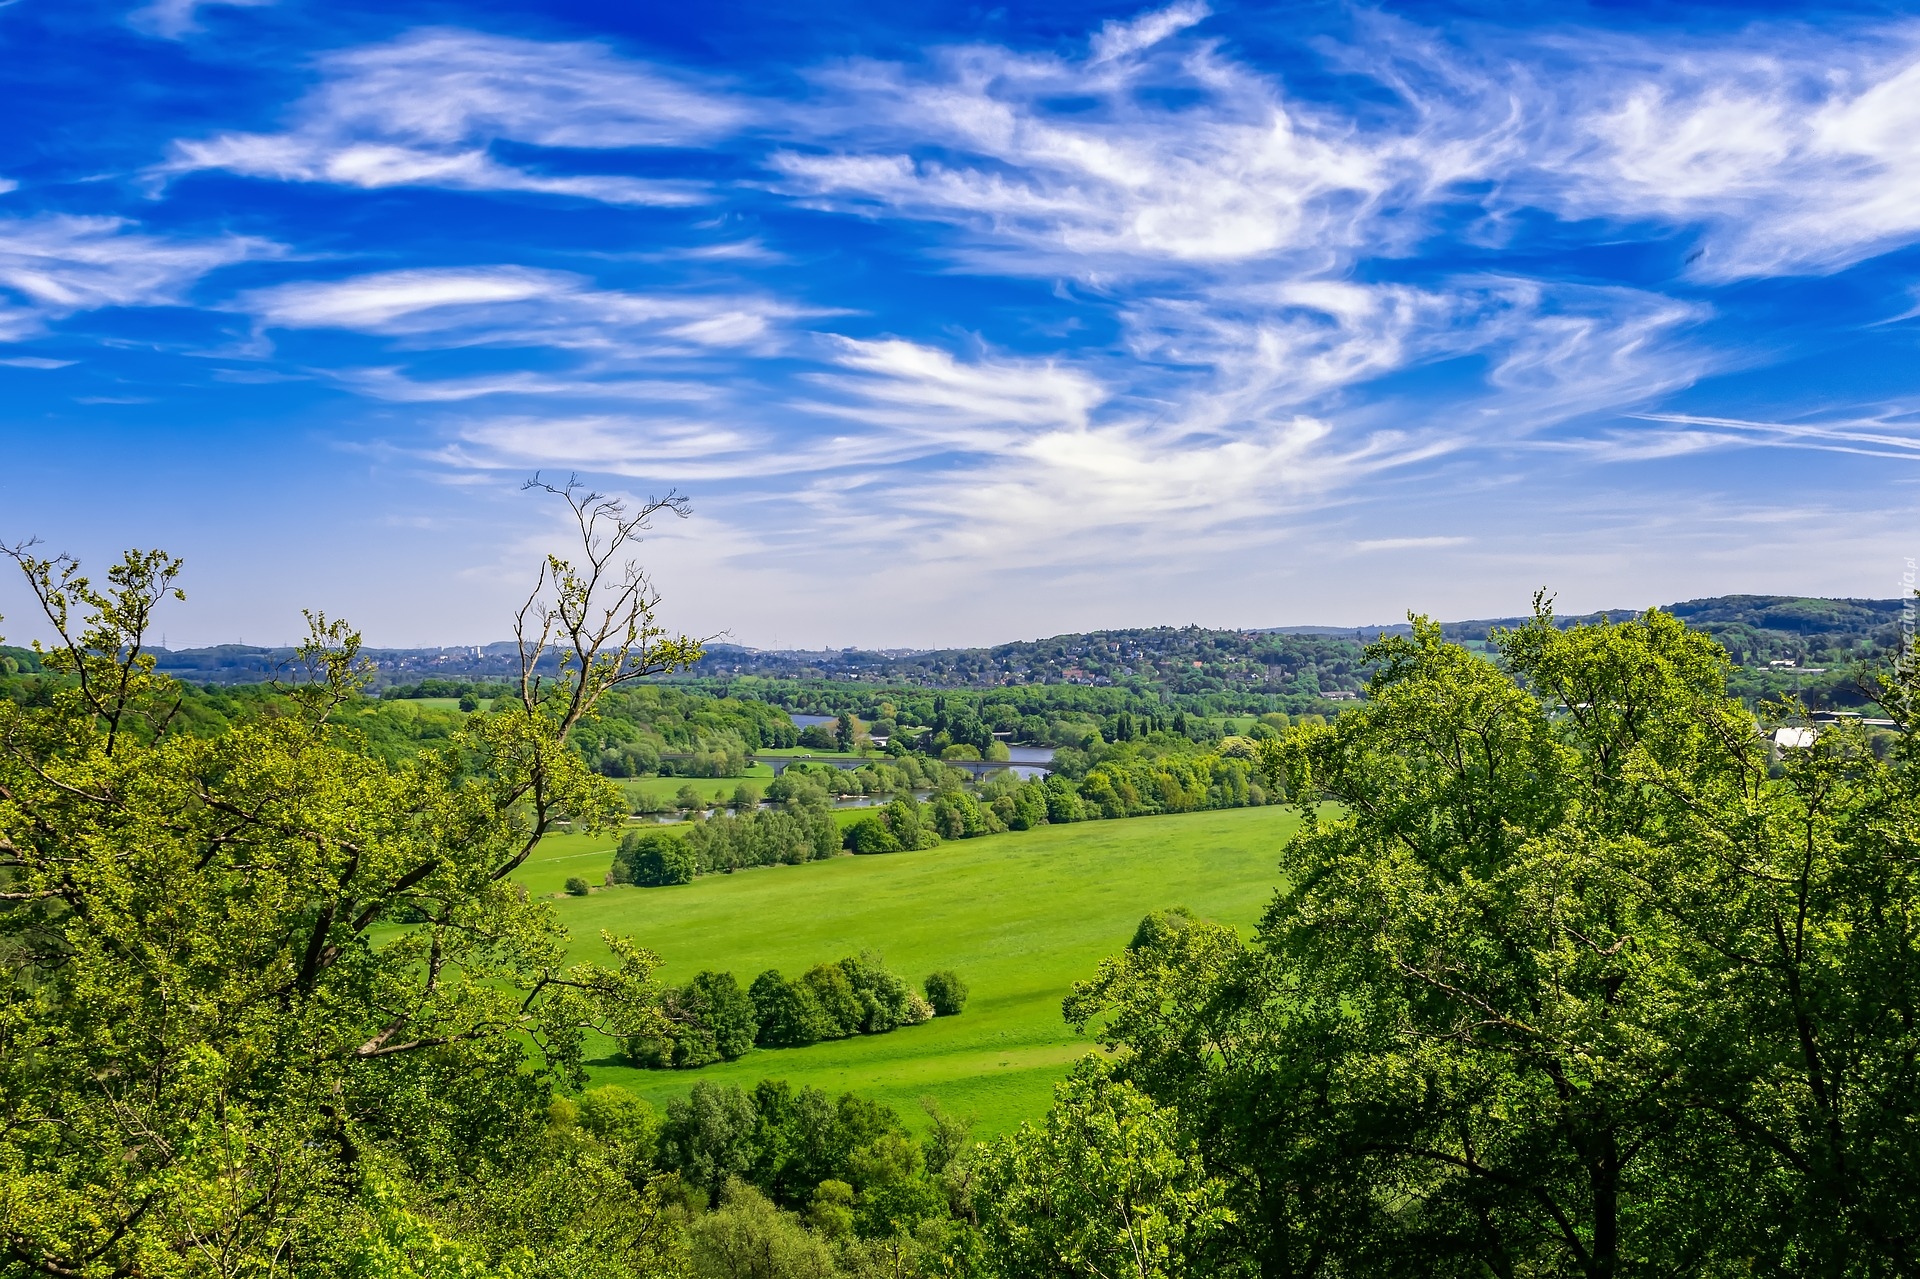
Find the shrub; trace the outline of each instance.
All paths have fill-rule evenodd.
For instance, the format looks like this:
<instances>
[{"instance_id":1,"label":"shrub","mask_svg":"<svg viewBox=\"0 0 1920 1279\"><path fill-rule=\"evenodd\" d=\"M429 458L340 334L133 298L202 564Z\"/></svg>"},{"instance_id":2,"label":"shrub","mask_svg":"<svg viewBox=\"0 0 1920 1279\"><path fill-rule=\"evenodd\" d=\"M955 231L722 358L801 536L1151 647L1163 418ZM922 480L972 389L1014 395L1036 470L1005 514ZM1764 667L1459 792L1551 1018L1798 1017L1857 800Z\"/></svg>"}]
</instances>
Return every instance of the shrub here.
<instances>
[{"instance_id":1,"label":"shrub","mask_svg":"<svg viewBox=\"0 0 1920 1279\"><path fill-rule=\"evenodd\" d=\"M632 1036L625 1042L626 1057L642 1068L693 1068L724 1059L733 1060L755 1045L768 1048L801 1047L826 1039L887 1032L899 1026L918 1024L933 1016L932 1007L885 966L878 954L865 952L833 963L818 965L793 982L771 969L761 973L744 992L731 973L702 972L683 987L667 989L660 1004L666 1026L652 1033Z\"/></svg>"},{"instance_id":2,"label":"shrub","mask_svg":"<svg viewBox=\"0 0 1920 1279\"><path fill-rule=\"evenodd\" d=\"M887 1032L909 1021L909 992L905 983L886 968L879 955L864 950L860 955L841 960L838 967L845 976L861 1009L857 1033L874 1034Z\"/></svg>"},{"instance_id":3,"label":"shrub","mask_svg":"<svg viewBox=\"0 0 1920 1279\"><path fill-rule=\"evenodd\" d=\"M936 1016L958 1015L963 1009L969 993L968 985L952 970L941 970L930 974L925 980L926 999Z\"/></svg>"},{"instance_id":4,"label":"shrub","mask_svg":"<svg viewBox=\"0 0 1920 1279\"><path fill-rule=\"evenodd\" d=\"M568 878L565 882L565 892L570 895L577 896L587 896L590 892L590 886L584 878L576 876Z\"/></svg>"},{"instance_id":5,"label":"shrub","mask_svg":"<svg viewBox=\"0 0 1920 1279\"><path fill-rule=\"evenodd\" d=\"M583 1091L576 1100L577 1124L581 1128L622 1151L629 1152L650 1163L656 1155L661 1118L651 1105L624 1088L614 1084Z\"/></svg>"},{"instance_id":6,"label":"shrub","mask_svg":"<svg viewBox=\"0 0 1920 1279\"><path fill-rule=\"evenodd\" d=\"M695 1218L688 1227L689 1250L694 1274L713 1279L832 1279L837 1273L829 1245L806 1228L797 1214L780 1210L751 1184L732 1179L722 1186L719 1208Z\"/></svg>"},{"instance_id":7,"label":"shrub","mask_svg":"<svg viewBox=\"0 0 1920 1279\"><path fill-rule=\"evenodd\" d=\"M729 972L702 971L684 986L667 990L660 1004L668 1026L662 1033L631 1036L625 1046L626 1056L641 1068L697 1068L721 1060L735 1060L755 1045L759 1023L754 1002Z\"/></svg>"},{"instance_id":8,"label":"shrub","mask_svg":"<svg viewBox=\"0 0 1920 1279\"><path fill-rule=\"evenodd\" d=\"M866 817L849 827L844 840L844 846L856 854L883 854L902 851L902 845L883 822L874 817Z\"/></svg>"},{"instance_id":9,"label":"shrub","mask_svg":"<svg viewBox=\"0 0 1920 1279\"><path fill-rule=\"evenodd\" d=\"M825 1037L838 1038L860 1033L866 1020L865 1008L855 993L845 971L839 964L820 964L809 970L799 981L812 992L833 1031Z\"/></svg>"},{"instance_id":10,"label":"shrub","mask_svg":"<svg viewBox=\"0 0 1920 1279\"><path fill-rule=\"evenodd\" d=\"M614 882L650 886L660 886L689 883L694 876L695 866L694 852L683 838L663 831L630 831L623 837L613 863Z\"/></svg>"},{"instance_id":11,"label":"shrub","mask_svg":"<svg viewBox=\"0 0 1920 1279\"><path fill-rule=\"evenodd\" d=\"M1188 907L1176 906L1150 913L1142 919L1128 947L1129 951L1149 950L1164 946L1201 921Z\"/></svg>"},{"instance_id":12,"label":"shrub","mask_svg":"<svg viewBox=\"0 0 1920 1279\"><path fill-rule=\"evenodd\" d=\"M758 1024L757 1043L764 1047L802 1047L834 1036L836 1028L824 1012L812 990L803 984L788 981L776 970L767 970L752 982L749 993L754 1007Z\"/></svg>"},{"instance_id":13,"label":"shrub","mask_svg":"<svg viewBox=\"0 0 1920 1279\"><path fill-rule=\"evenodd\" d=\"M798 745L803 748L819 750L836 750L839 744L834 725L810 725L801 731L798 738Z\"/></svg>"}]
</instances>

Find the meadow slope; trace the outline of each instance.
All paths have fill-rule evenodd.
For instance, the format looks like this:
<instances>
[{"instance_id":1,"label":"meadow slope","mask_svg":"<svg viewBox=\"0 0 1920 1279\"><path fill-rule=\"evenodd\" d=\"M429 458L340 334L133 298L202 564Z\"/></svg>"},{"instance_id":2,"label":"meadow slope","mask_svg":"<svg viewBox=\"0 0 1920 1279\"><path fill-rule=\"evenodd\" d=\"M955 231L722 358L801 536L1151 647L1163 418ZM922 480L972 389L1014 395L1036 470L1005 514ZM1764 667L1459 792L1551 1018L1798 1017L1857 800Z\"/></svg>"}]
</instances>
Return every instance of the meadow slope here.
<instances>
[{"instance_id":1,"label":"meadow slope","mask_svg":"<svg viewBox=\"0 0 1920 1279\"><path fill-rule=\"evenodd\" d=\"M663 978L680 982L701 969L732 970L744 985L769 966L793 975L814 964L870 947L916 985L931 969L953 968L973 991L964 1014L887 1034L784 1050L763 1050L696 1072L642 1071L625 1066L605 1041L593 1068L594 1083L621 1083L659 1105L700 1078L750 1085L763 1077L874 1096L918 1120L917 1098L934 1095L950 1110L974 1113L982 1136L1004 1131L1045 1109L1054 1082L1092 1046L1063 1023L1059 1003L1074 981L1090 975L1103 957L1124 947L1143 913L1176 903L1223 922L1250 929L1275 889L1279 848L1299 820L1290 809L1258 808L1074 824L944 844L939 849L877 857L851 857L709 877L678 888L613 888L554 904L582 959L596 957L600 929L632 935L663 957ZM569 874L598 884L610 861L608 843L570 835L549 841L520 877L535 892L554 892Z\"/></svg>"}]
</instances>

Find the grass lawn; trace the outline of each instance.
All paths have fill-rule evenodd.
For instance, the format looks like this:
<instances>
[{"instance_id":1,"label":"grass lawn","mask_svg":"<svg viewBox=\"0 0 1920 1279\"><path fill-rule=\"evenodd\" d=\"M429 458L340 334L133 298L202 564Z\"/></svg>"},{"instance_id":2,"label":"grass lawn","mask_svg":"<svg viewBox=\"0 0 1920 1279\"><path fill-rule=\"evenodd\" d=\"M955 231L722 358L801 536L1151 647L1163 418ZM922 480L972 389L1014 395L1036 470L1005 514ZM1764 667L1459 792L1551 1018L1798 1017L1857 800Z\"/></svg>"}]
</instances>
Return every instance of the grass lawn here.
<instances>
[{"instance_id":1,"label":"grass lawn","mask_svg":"<svg viewBox=\"0 0 1920 1279\"><path fill-rule=\"evenodd\" d=\"M663 957L663 978L680 982L701 969L732 970L744 985L769 966L791 974L867 947L879 951L894 970L916 983L934 968L955 968L972 988L965 1013L890 1033L785 1050L762 1050L698 1072L643 1071L624 1066L605 1041L591 1051L595 1083L619 1082L659 1105L701 1077L748 1086L766 1076L879 1098L917 1120L919 1096L933 1094L949 1109L977 1114L982 1137L1006 1130L1044 1110L1054 1082L1091 1046L1062 1023L1059 1003L1074 981L1091 975L1102 958L1123 948L1142 914L1175 903L1241 927L1252 927L1275 888L1278 847L1297 825L1296 813L1267 807L1086 823L943 844L936 850L754 870L665 889L615 888L554 903L582 960L604 955L596 938L601 929L633 935ZM521 878L533 892L555 892L572 873L597 884L610 863L611 841L563 835L547 842Z\"/></svg>"},{"instance_id":2,"label":"grass lawn","mask_svg":"<svg viewBox=\"0 0 1920 1279\"><path fill-rule=\"evenodd\" d=\"M757 763L748 766L743 774L726 778L695 778L675 776L614 779L631 801L641 796L665 803L672 803L682 786L691 785L703 798L711 800L719 793L730 799L736 787L743 781L748 781L762 791L775 778L771 766Z\"/></svg>"}]
</instances>

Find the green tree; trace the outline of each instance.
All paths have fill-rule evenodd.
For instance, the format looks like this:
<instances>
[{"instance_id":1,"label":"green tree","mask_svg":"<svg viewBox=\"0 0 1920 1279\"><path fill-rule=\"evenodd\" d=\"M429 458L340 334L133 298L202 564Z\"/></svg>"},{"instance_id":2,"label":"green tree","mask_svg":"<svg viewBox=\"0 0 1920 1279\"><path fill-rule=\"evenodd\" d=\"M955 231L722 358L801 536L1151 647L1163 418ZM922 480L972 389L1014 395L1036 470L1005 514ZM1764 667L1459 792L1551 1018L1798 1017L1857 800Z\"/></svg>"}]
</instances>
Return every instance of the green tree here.
<instances>
[{"instance_id":1,"label":"green tree","mask_svg":"<svg viewBox=\"0 0 1920 1279\"><path fill-rule=\"evenodd\" d=\"M156 608L178 594L179 561L158 552L128 554L98 587L73 562L10 549L56 640L44 660L56 677L44 702L0 706L0 1114L0 1266L15 1273L148 1276L253 1272L340 1254L342 1233L370 1228L362 1200L384 1168L401 1184L450 1188L464 1169L539 1167L552 1087L580 1083L587 1033L629 1034L656 1019L652 955L613 937L614 967L566 964L567 939L548 909L507 882L556 821L604 831L624 816L619 795L568 746L568 736L611 688L691 663L699 645L661 632L645 577L622 567L645 518L678 502L655 503L635 513L571 485L557 490L584 533L580 561L549 560L518 621L522 678L498 713L468 716L448 744L394 763L372 752L336 715L366 684L357 634L315 614L299 678L266 713L209 738L178 731L182 691L157 673L145 642ZM486 1265L518 1246L504 1232L488 1236Z\"/></svg>"},{"instance_id":2,"label":"green tree","mask_svg":"<svg viewBox=\"0 0 1920 1279\"><path fill-rule=\"evenodd\" d=\"M758 1026L756 1041L762 1047L801 1047L835 1035L838 1028L822 1008L811 987L803 983L786 981L777 970L768 970L755 979L749 990Z\"/></svg>"},{"instance_id":3,"label":"green tree","mask_svg":"<svg viewBox=\"0 0 1920 1279\"><path fill-rule=\"evenodd\" d=\"M1377 1274L1628 1275L1908 1273L1917 1267L1909 1214L1920 1201L1920 1081L1907 1065L1920 1051L1910 1010L1920 998L1920 951L1913 945L1920 793L1911 727L1883 760L1843 726L1776 764L1750 713L1726 692L1726 658L1712 642L1658 611L1626 623L1561 628L1544 608L1530 625L1495 636L1499 665L1445 642L1432 624L1374 646L1369 699L1332 723L1295 726L1274 759L1294 795L1324 801L1284 852L1285 881L1252 944L1205 922L1151 929L1068 1002L1068 1016L1125 1049L1121 1074L1181 1119L1236 1213L1221 1245L1270 1276L1335 1265Z\"/></svg>"},{"instance_id":4,"label":"green tree","mask_svg":"<svg viewBox=\"0 0 1920 1279\"><path fill-rule=\"evenodd\" d=\"M830 1247L821 1239L808 1231L796 1214L780 1210L753 1186L736 1180L725 1184L717 1209L696 1219L690 1227L692 1271L702 1279L832 1279L836 1272Z\"/></svg>"},{"instance_id":5,"label":"green tree","mask_svg":"<svg viewBox=\"0 0 1920 1279\"><path fill-rule=\"evenodd\" d=\"M844 958L838 963L862 1009L859 1032L870 1034L885 1033L903 1025L915 1024L928 1018L932 1013L900 977L887 969L881 956L871 951L864 951L857 955Z\"/></svg>"},{"instance_id":6,"label":"green tree","mask_svg":"<svg viewBox=\"0 0 1920 1279\"><path fill-rule=\"evenodd\" d=\"M709 972L698 973L681 991L679 1000L699 1027L711 1037L718 1058L733 1061L753 1047L758 1028L753 1002L730 972Z\"/></svg>"},{"instance_id":7,"label":"green tree","mask_svg":"<svg viewBox=\"0 0 1920 1279\"><path fill-rule=\"evenodd\" d=\"M1175 1114L1160 1108L1130 1083L1114 1078L1097 1058L1088 1057L1056 1088L1055 1101L1042 1125L1027 1124L989 1148L982 1163L982 1196L993 1207L986 1226L989 1254L1001 1274L1009 1276L1082 1275L1109 1279L1211 1274L1206 1249L1210 1238L1232 1223L1220 1186L1207 1175L1196 1147L1181 1132Z\"/></svg>"},{"instance_id":8,"label":"green tree","mask_svg":"<svg viewBox=\"0 0 1920 1279\"><path fill-rule=\"evenodd\" d=\"M866 817L850 826L844 838L846 847L855 854L869 855L893 853L901 851L901 843L883 821L876 817Z\"/></svg>"},{"instance_id":9,"label":"green tree","mask_svg":"<svg viewBox=\"0 0 1920 1279\"><path fill-rule=\"evenodd\" d=\"M861 1033L867 1013L842 967L837 964L819 964L810 969L798 981L809 991L822 1013L825 1025L832 1028L828 1038L839 1038Z\"/></svg>"},{"instance_id":10,"label":"green tree","mask_svg":"<svg viewBox=\"0 0 1920 1279\"><path fill-rule=\"evenodd\" d=\"M630 831L623 835L613 863L615 882L649 886L664 886L691 882L695 872L694 854L684 838L664 831Z\"/></svg>"},{"instance_id":11,"label":"green tree","mask_svg":"<svg viewBox=\"0 0 1920 1279\"><path fill-rule=\"evenodd\" d=\"M701 1188L716 1203L728 1179L744 1173L753 1163L758 1115L751 1100L737 1085L717 1086L704 1079L696 1081L686 1096L669 1101L660 1134L660 1165L677 1173L689 1184Z\"/></svg>"},{"instance_id":12,"label":"green tree","mask_svg":"<svg viewBox=\"0 0 1920 1279\"><path fill-rule=\"evenodd\" d=\"M579 1127L641 1166L650 1164L655 1157L661 1120L655 1108L625 1088L615 1085L607 1085L583 1091L575 1100Z\"/></svg>"},{"instance_id":13,"label":"green tree","mask_svg":"<svg viewBox=\"0 0 1920 1279\"><path fill-rule=\"evenodd\" d=\"M627 1039L624 1050L631 1061L642 1068L697 1068L722 1060L734 1060L753 1047L759 1027L754 1003L729 972L703 971L683 986L668 991L660 1002L661 1025Z\"/></svg>"},{"instance_id":14,"label":"green tree","mask_svg":"<svg viewBox=\"0 0 1920 1279\"><path fill-rule=\"evenodd\" d=\"M940 970L928 975L924 983L927 1000L936 1016L957 1016L964 1008L969 992L967 984L952 970Z\"/></svg>"}]
</instances>

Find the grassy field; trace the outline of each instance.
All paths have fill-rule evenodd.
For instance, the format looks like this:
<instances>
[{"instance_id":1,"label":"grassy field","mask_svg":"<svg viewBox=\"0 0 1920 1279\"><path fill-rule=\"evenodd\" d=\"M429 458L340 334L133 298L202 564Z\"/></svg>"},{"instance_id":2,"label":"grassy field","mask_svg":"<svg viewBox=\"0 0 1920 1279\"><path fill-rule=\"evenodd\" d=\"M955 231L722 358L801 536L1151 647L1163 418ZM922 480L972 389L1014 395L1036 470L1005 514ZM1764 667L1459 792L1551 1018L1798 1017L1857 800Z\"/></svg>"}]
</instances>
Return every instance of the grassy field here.
<instances>
[{"instance_id":1,"label":"grassy field","mask_svg":"<svg viewBox=\"0 0 1920 1279\"><path fill-rule=\"evenodd\" d=\"M674 776L614 779L631 802L642 796L664 803L672 803L682 786L691 785L703 798L711 800L718 795L729 799L743 780L763 791L774 778L772 767L764 764L751 764L741 775L725 778L694 778Z\"/></svg>"},{"instance_id":2,"label":"grassy field","mask_svg":"<svg viewBox=\"0 0 1920 1279\"><path fill-rule=\"evenodd\" d=\"M918 1119L917 1098L930 1093L952 1110L976 1114L981 1136L1006 1130L1045 1109L1054 1082L1091 1046L1062 1023L1059 1003L1074 981L1092 974L1101 958L1123 948L1139 918L1151 909L1179 903L1238 927L1253 926L1275 886L1278 848L1298 823L1295 813L1274 807L1087 823L944 844L936 850L755 870L666 889L615 888L555 903L582 959L596 957L600 929L633 935L664 958L663 978L677 982L704 968L732 970L744 985L769 966L791 974L866 947L882 952L890 967L916 982L934 968L955 968L973 989L964 1014L895 1032L787 1050L761 1050L699 1072L645 1072L621 1065L608 1043L596 1050L595 1083L620 1082L659 1105L701 1077L749 1086L763 1076L873 1096ZM570 874L598 883L611 861L611 840L564 835L549 841L520 877L532 892L556 892Z\"/></svg>"}]
</instances>

